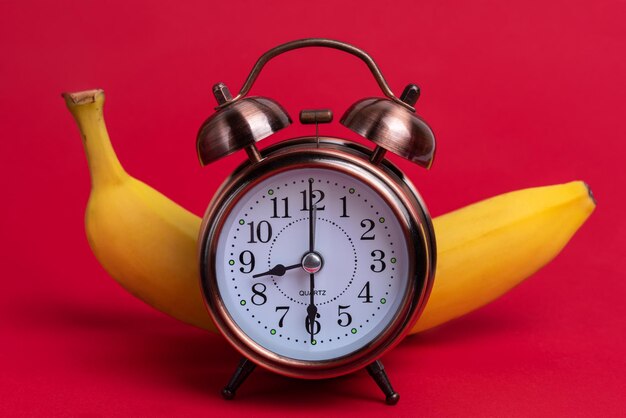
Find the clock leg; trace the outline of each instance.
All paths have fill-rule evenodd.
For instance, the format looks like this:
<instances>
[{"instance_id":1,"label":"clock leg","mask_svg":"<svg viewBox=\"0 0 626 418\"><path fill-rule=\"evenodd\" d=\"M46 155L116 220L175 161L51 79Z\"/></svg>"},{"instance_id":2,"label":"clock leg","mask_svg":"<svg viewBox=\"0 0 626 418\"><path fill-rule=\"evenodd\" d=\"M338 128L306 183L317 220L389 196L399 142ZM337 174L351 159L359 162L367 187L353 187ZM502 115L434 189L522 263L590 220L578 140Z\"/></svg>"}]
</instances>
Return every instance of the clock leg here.
<instances>
[{"instance_id":1,"label":"clock leg","mask_svg":"<svg viewBox=\"0 0 626 418\"><path fill-rule=\"evenodd\" d=\"M388 377L384 369L382 362L378 360L366 367L367 370L370 375L375 381L386 397L386 403L389 405L394 405L398 403L399 399L399 395L392 387Z\"/></svg>"},{"instance_id":2,"label":"clock leg","mask_svg":"<svg viewBox=\"0 0 626 418\"><path fill-rule=\"evenodd\" d=\"M257 366L252 362L244 357L240 362L236 370L227 384L222 391L222 395L224 399L230 400L235 397L236 391L239 387L247 378Z\"/></svg>"}]
</instances>

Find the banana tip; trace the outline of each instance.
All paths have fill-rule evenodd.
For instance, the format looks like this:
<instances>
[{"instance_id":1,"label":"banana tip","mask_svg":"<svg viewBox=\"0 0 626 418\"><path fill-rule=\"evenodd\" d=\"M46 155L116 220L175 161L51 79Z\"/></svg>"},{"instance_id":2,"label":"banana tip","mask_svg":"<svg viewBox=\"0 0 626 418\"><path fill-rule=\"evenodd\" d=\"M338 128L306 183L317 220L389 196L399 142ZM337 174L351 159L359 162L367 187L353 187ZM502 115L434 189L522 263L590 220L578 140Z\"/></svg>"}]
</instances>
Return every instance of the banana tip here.
<instances>
[{"instance_id":1,"label":"banana tip","mask_svg":"<svg viewBox=\"0 0 626 418\"><path fill-rule=\"evenodd\" d=\"M583 183L587 190L588 194L594 205L595 206L597 206L597 202L591 189L588 183L584 182Z\"/></svg>"}]
</instances>

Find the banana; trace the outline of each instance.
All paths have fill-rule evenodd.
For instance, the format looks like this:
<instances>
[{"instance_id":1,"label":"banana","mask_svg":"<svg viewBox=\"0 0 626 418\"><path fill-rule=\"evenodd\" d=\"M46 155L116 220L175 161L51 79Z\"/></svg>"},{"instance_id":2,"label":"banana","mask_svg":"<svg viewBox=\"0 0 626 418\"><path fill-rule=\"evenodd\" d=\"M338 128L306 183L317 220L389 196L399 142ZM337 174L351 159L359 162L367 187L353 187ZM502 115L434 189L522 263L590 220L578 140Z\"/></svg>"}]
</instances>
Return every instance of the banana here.
<instances>
[{"instance_id":1,"label":"banana","mask_svg":"<svg viewBox=\"0 0 626 418\"><path fill-rule=\"evenodd\" d=\"M496 299L523 281L549 262L559 253L595 208L595 201L587 184L579 181L563 184L518 190L490 198L435 218L433 222L437 241L438 264L432 291L423 313L410 333L415 333L431 328L472 311Z\"/></svg>"},{"instance_id":2,"label":"banana","mask_svg":"<svg viewBox=\"0 0 626 418\"><path fill-rule=\"evenodd\" d=\"M199 218L144 183L132 177L123 169L112 147L103 116L104 93L101 89L74 93L63 93L66 103L79 126L89 166L92 182L92 187L86 210L85 225L88 241L97 259L109 274L129 292L155 308L184 322L212 331L216 330L204 306L200 287L196 245L200 226Z\"/></svg>"},{"instance_id":3,"label":"banana","mask_svg":"<svg viewBox=\"0 0 626 418\"><path fill-rule=\"evenodd\" d=\"M62 94L80 129L92 179L92 188L86 210L85 223L87 238L94 254L106 271L128 291L153 307L184 322L212 331L216 330L204 306L199 283L199 271L196 246L201 220L157 191L126 173L113 151L103 117L104 94L101 89ZM554 258L593 211L595 202L587 185L579 181L564 184L515 191L485 200L436 218L433 222L437 239L438 261L435 283L424 311L411 333L423 331L468 313L494 300L531 275Z\"/></svg>"}]
</instances>

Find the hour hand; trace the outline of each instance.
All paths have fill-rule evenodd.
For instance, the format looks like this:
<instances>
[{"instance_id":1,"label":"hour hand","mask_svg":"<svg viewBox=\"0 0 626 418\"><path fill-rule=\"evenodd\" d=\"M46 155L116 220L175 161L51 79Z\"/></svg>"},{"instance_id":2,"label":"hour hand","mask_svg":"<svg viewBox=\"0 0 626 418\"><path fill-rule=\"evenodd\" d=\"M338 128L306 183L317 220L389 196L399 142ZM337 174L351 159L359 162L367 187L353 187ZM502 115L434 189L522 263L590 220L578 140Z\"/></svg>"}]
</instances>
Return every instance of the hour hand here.
<instances>
[{"instance_id":1,"label":"hour hand","mask_svg":"<svg viewBox=\"0 0 626 418\"><path fill-rule=\"evenodd\" d=\"M278 264L269 270L265 272L260 273L253 275L253 278L256 278L268 275L278 276L282 276L284 275L286 271L300 267L302 267L301 266L300 262L299 264L295 264L290 266L285 266L281 264Z\"/></svg>"}]
</instances>

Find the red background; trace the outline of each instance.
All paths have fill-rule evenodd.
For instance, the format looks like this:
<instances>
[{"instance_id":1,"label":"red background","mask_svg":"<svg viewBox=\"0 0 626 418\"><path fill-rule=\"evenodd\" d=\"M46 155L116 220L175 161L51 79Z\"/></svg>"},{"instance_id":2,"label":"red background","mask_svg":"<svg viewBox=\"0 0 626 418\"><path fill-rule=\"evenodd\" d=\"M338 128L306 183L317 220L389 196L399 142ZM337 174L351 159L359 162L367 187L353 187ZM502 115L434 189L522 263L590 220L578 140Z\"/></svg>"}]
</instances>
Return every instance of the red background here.
<instances>
[{"instance_id":1,"label":"red background","mask_svg":"<svg viewBox=\"0 0 626 418\"><path fill-rule=\"evenodd\" d=\"M432 416L608 416L625 414L625 225L623 221L626 96L626 4L622 1L530 1L310 2L232 1L173 2L3 1L0 6L0 108L2 275L0 298L0 414L54 416L184 416L272 414L388 414ZM221 400L218 393L239 358L222 339L177 322L136 301L107 276L90 252L83 230L83 213L91 185L78 132L59 94L101 86L107 93L105 112L113 143L126 170L200 215L217 186L244 156L238 154L203 169L197 163L194 140L198 126L212 111L211 85L222 80L237 91L257 58L269 48L286 41L309 36L333 37L362 47L374 57L396 93L408 82L420 83L423 94L416 108L437 132L439 151L431 172L395 159L421 190L434 216L506 190L584 179L591 185L599 203L597 210L556 260L514 291L489 306L463 318L407 340L383 359L402 400L394 410L383 405L378 389L365 372L321 382L296 381L257 370L232 403ZM263 72L252 92L277 98L295 117L301 108L331 107L338 118L354 100L380 92L363 63L333 50L308 49L277 58ZM354 137L338 124L322 127L322 133ZM295 125L274 140L313 132Z\"/></svg>"}]
</instances>

